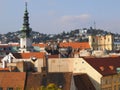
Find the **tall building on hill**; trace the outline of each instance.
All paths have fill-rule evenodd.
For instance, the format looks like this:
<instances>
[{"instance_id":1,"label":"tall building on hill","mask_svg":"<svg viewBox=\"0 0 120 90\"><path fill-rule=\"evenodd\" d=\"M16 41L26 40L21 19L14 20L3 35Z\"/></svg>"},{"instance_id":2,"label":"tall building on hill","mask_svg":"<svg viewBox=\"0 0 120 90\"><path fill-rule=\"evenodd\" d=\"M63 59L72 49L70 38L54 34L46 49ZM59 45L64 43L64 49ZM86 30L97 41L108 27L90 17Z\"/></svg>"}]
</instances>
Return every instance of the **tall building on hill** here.
<instances>
[{"instance_id":1,"label":"tall building on hill","mask_svg":"<svg viewBox=\"0 0 120 90\"><path fill-rule=\"evenodd\" d=\"M21 33L20 42L20 51L21 53L25 52L32 51L32 38L31 34L32 28L29 27L29 18L28 13L29 15L27 8L27 3L25 3L25 10L23 20L23 25L21 29Z\"/></svg>"}]
</instances>

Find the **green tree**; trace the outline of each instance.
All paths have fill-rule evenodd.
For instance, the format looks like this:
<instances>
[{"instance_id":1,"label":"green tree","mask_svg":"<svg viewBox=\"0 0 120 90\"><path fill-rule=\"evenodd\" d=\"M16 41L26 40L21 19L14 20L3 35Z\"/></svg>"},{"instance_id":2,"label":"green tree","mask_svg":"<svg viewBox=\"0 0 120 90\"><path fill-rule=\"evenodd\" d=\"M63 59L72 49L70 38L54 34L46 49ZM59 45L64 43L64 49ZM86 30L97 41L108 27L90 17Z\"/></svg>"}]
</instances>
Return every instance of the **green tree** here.
<instances>
[{"instance_id":1,"label":"green tree","mask_svg":"<svg viewBox=\"0 0 120 90\"><path fill-rule=\"evenodd\" d=\"M48 84L46 87L42 86L41 85L41 90L63 90L59 88L58 88L56 84L52 83Z\"/></svg>"}]
</instances>

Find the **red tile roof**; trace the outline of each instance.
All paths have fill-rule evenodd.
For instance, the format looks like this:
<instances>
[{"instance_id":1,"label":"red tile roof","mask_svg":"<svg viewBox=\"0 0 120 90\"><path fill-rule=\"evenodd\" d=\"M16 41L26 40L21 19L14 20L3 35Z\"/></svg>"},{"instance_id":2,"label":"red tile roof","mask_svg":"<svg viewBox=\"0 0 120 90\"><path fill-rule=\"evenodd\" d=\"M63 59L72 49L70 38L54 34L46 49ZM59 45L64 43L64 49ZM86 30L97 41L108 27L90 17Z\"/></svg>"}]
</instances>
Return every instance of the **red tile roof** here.
<instances>
[{"instance_id":1,"label":"red tile roof","mask_svg":"<svg viewBox=\"0 0 120 90\"><path fill-rule=\"evenodd\" d=\"M28 59L32 57L41 58L43 58L45 54L44 52L31 52L27 53L13 53L13 56L18 59Z\"/></svg>"},{"instance_id":2,"label":"red tile roof","mask_svg":"<svg viewBox=\"0 0 120 90\"><path fill-rule=\"evenodd\" d=\"M77 90L96 90L89 77L87 74L80 74L82 75L78 74L80 75L74 75L74 78L75 84L77 88Z\"/></svg>"},{"instance_id":3,"label":"red tile roof","mask_svg":"<svg viewBox=\"0 0 120 90\"><path fill-rule=\"evenodd\" d=\"M0 48L10 47L9 46L8 44L0 44Z\"/></svg>"},{"instance_id":4,"label":"red tile roof","mask_svg":"<svg viewBox=\"0 0 120 90\"><path fill-rule=\"evenodd\" d=\"M8 44L0 44L0 48L8 47L13 46L20 46L20 44L18 43L12 43ZM48 45L47 44L41 43L37 44L32 44L32 46L44 47Z\"/></svg>"},{"instance_id":5,"label":"red tile roof","mask_svg":"<svg viewBox=\"0 0 120 90\"><path fill-rule=\"evenodd\" d=\"M20 46L19 43L11 43L9 44L0 44L0 48L4 48L14 46Z\"/></svg>"},{"instance_id":6,"label":"red tile roof","mask_svg":"<svg viewBox=\"0 0 120 90\"><path fill-rule=\"evenodd\" d=\"M0 87L2 87L6 90L5 88L10 87L11 87L15 89L16 89L16 87L22 88L22 90L28 90L32 89L36 90L41 87L42 83L41 80L42 82L42 73L32 73L30 72L26 74L25 72L0 72ZM73 75L71 72L67 72L65 73L48 73L47 80L48 78L48 84L51 83L53 83L59 86L62 86L62 90L70 90L71 86L71 82ZM94 87L90 81L88 76L86 74L84 75L74 75L73 81L75 81L76 88L79 90L95 90Z\"/></svg>"},{"instance_id":7,"label":"red tile roof","mask_svg":"<svg viewBox=\"0 0 120 90\"><path fill-rule=\"evenodd\" d=\"M54 84L63 86L63 89L61 90L70 90L72 75L72 73L68 72L64 73L48 73L48 83L56 83ZM34 90L37 90L39 86L40 87L42 84L42 73L28 73L27 76L26 86L26 90L31 90L29 89L34 88Z\"/></svg>"},{"instance_id":8,"label":"red tile roof","mask_svg":"<svg viewBox=\"0 0 120 90\"><path fill-rule=\"evenodd\" d=\"M0 71L9 71L9 68L0 68Z\"/></svg>"},{"instance_id":9,"label":"red tile roof","mask_svg":"<svg viewBox=\"0 0 120 90\"><path fill-rule=\"evenodd\" d=\"M27 76L27 78L25 90L31 90L29 89L34 88L34 90L38 90L36 89L39 88L41 85L40 80L41 82L41 78L40 75L41 77L40 73L28 73Z\"/></svg>"},{"instance_id":10,"label":"red tile roof","mask_svg":"<svg viewBox=\"0 0 120 90\"><path fill-rule=\"evenodd\" d=\"M120 57L106 57L104 58L84 58L85 60L86 61L95 69L101 74L104 76L108 75L115 74L117 73L116 69L120 67Z\"/></svg>"},{"instance_id":11,"label":"red tile roof","mask_svg":"<svg viewBox=\"0 0 120 90\"><path fill-rule=\"evenodd\" d=\"M84 49L89 49L90 47L89 43L87 42L80 42L82 43L76 42L63 42L65 43L60 43L60 47L66 47L70 46L75 49L77 48Z\"/></svg>"},{"instance_id":12,"label":"red tile roof","mask_svg":"<svg viewBox=\"0 0 120 90\"><path fill-rule=\"evenodd\" d=\"M48 58L59 58L59 55L48 55Z\"/></svg>"},{"instance_id":13,"label":"red tile roof","mask_svg":"<svg viewBox=\"0 0 120 90\"><path fill-rule=\"evenodd\" d=\"M18 43L10 43L9 46L20 46L20 44Z\"/></svg>"},{"instance_id":14,"label":"red tile roof","mask_svg":"<svg viewBox=\"0 0 120 90\"><path fill-rule=\"evenodd\" d=\"M11 87L15 89L16 89L16 87L24 88L21 90L24 90L25 82L26 77L26 73L24 72L0 72L0 87L6 88L4 87L8 88L6 87Z\"/></svg>"},{"instance_id":15,"label":"red tile roof","mask_svg":"<svg viewBox=\"0 0 120 90\"><path fill-rule=\"evenodd\" d=\"M32 44L32 46L44 47L48 45L47 44L41 43L37 44Z\"/></svg>"}]
</instances>

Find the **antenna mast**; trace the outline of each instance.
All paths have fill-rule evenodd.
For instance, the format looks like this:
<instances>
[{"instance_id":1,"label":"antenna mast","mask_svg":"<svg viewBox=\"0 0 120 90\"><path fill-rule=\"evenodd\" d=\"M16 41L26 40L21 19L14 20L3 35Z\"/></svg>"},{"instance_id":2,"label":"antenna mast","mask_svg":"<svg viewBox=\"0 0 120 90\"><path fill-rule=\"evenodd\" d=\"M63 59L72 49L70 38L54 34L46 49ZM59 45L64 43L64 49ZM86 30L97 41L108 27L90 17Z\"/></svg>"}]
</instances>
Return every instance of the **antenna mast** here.
<instances>
[{"instance_id":1,"label":"antenna mast","mask_svg":"<svg viewBox=\"0 0 120 90\"><path fill-rule=\"evenodd\" d=\"M94 20L94 29L96 29L96 22Z\"/></svg>"}]
</instances>

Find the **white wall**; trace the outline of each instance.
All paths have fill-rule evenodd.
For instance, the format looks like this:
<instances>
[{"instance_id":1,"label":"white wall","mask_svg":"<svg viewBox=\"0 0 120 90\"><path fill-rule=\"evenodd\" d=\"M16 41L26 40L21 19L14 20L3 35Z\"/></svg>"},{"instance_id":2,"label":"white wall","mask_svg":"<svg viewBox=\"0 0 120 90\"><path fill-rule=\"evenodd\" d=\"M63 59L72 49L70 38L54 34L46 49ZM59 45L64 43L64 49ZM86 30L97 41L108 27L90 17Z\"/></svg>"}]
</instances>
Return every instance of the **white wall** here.
<instances>
[{"instance_id":1,"label":"white wall","mask_svg":"<svg viewBox=\"0 0 120 90\"><path fill-rule=\"evenodd\" d=\"M88 75L90 78L92 82L96 89L96 90L100 90L100 86L101 80L102 75L99 73L91 66L82 58L74 58L73 69L73 73L84 73L88 74Z\"/></svg>"},{"instance_id":2,"label":"white wall","mask_svg":"<svg viewBox=\"0 0 120 90\"><path fill-rule=\"evenodd\" d=\"M72 58L66 58L68 59L60 58L55 59L57 58L53 59L48 59L49 63L48 66L49 64L49 72L72 72L73 70L73 62Z\"/></svg>"},{"instance_id":3,"label":"white wall","mask_svg":"<svg viewBox=\"0 0 120 90\"><path fill-rule=\"evenodd\" d=\"M88 74L88 75L90 78L92 82L96 89L96 90L100 90L100 86L101 80L102 75L99 73L91 66L82 58L60 58L58 59L49 59L49 72L67 72L80 73L84 73Z\"/></svg>"}]
</instances>

